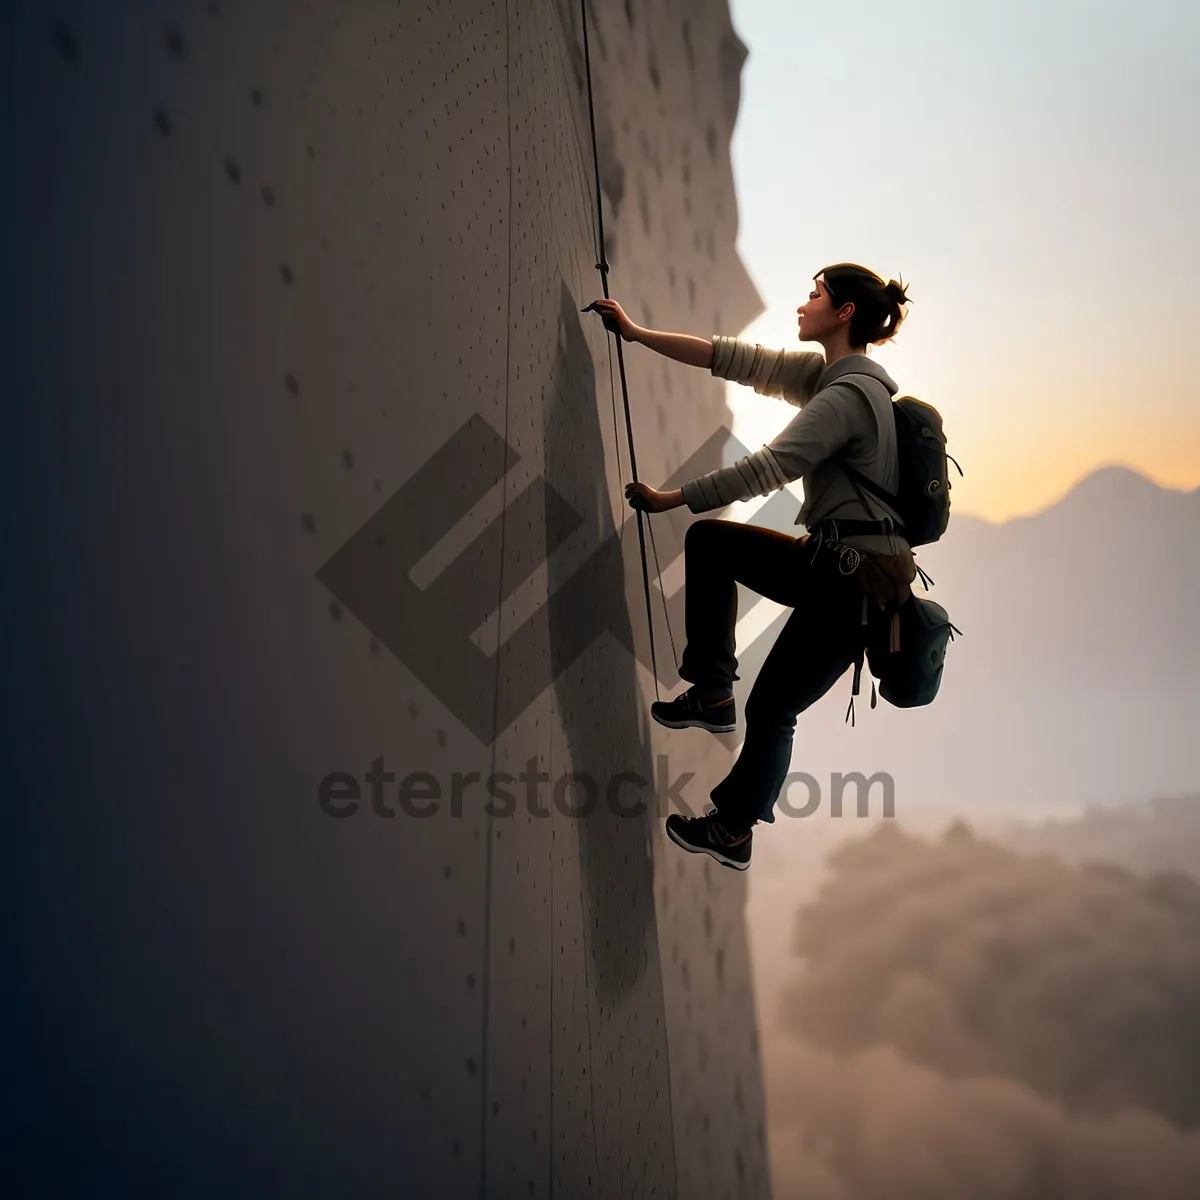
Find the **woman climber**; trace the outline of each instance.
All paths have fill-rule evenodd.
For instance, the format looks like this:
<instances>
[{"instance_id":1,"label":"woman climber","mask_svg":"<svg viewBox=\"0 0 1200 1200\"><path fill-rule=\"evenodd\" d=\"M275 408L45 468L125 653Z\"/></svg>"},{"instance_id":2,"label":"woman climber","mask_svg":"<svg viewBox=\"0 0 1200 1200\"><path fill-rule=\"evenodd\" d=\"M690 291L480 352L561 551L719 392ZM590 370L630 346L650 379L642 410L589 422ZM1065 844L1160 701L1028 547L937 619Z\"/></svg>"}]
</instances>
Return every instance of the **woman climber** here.
<instances>
[{"instance_id":1,"label":"woman climber","mask_svg":"<svg viewBox=\"0 0 1200 1200\"><path fill-rule=\"evenodd\" d=\"M905 316L905 285L848 262L818 271L806 303L797 309L800 342L818 342L825 351L773 350L728 337L703 338L639 328L613 299L594 302L608 329L679 362L709 369L713 375L752 386L761 395L784 399L801 410L773 440L750 455L665 493L636 481L625 488L630 507L658 513L685 504L696 514L772 491L799 477L805 496L797 520L807 531L799 538L751 524L712 517L691 523L685 535L685 647L679 674L692 685L673 700L651 704L652 717L669 728L698 727L719 733L735 730L737 583L793 610L756 678L746 703L746 738L731 772L710 792L712 806L700 818L671 814L665 825L671 839L689 851L706 853L735 870L749 867L753 825L773 821L773 808L789 769L796 716L826 693L855 660L862 643L868 598L880 612L892 612L908 598L917 567L897 513L880 498L868 496L840 464L848 463L892 495L899 489L899 465L891 400L898 385L866 352L869 345L891 341ZM853 374L857 388L842 378Z\"/></svg>"}]
</instances>

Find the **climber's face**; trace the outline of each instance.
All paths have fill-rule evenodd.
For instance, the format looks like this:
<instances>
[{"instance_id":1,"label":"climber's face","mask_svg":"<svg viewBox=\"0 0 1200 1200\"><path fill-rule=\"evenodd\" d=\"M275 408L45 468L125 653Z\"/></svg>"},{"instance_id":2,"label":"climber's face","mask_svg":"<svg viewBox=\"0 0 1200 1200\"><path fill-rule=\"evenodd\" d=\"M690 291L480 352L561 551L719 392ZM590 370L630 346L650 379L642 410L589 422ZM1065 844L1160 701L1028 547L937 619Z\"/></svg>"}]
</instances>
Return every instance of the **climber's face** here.
<instances>
[{"instance_id":1,"label":"climber's face","mask_svg":"<svg viewBox=\"0 0 1200 1200\"><path fill-rule=\"evenodd\" d=\"M820 340L834 332L853 312L853 303L849 302L835 309L823 277L819 276L815 281L806 303L798 308L799 340L804 341Z\"/></svg>"}]
</instances>

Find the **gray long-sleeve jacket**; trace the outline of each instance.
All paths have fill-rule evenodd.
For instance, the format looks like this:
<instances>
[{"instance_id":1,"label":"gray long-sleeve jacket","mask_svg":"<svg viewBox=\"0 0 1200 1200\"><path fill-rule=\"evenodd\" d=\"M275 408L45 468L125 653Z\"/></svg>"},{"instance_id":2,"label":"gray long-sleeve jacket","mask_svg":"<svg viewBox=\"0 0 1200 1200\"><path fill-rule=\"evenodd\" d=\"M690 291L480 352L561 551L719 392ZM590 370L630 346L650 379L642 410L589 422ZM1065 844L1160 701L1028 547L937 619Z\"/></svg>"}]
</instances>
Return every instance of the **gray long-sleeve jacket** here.
<instances>
[{"instance_id":1,"label":"gray long-sleeve jacket","mask_svg":"<svg viewBox=\"0 0 1200 1200\"><path fill-rule=\"evenodd\" d=\"M689 509L696 514L776 490L797 478L802 479L804 498L796 523L811 528L827 517L879 518L887 514L898 520L896 511L863 488L867 509L853 483L832 458L841 456L890 493L898 490L899 476L892 398L899 388L884 368L864 354L848 354L827 366L821 353L795 350L775 350L729 337L713 337L712 375L753 386L757 393L786 400L801 410L772 441L736 462L684 484L681 490ZM908 546L898 534L894 543L887 535L857 535L844 538L845 543L886 553ZM852 372L870 376L876 383L860 380L870 394L875 419L860 395L837 379Z\"/></svg>"}]
</instances>

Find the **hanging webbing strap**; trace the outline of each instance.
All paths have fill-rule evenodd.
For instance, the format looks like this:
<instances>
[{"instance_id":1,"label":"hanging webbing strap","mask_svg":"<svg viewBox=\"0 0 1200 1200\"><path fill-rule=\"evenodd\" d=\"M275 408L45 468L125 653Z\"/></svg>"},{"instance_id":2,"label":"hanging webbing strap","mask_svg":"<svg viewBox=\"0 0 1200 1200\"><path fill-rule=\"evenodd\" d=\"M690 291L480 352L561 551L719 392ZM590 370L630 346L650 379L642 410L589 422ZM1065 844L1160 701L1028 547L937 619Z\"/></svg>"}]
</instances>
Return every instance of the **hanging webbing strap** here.
<instances>
[{"instance_id":1,"label":"hanging webbing strap","mask_svg":"<svg viewBox=\"0 0 1200 1200\"><path fill-rule=\"evenodd\" d=\"M586 0L581 0L581 7L589 115L594 165L599 246L596 267L601 273L604 298L609 300L608 277L609 266L606 260L600 176L594 114ZM647 558L643 523L644 509L636 508L637 524L649 635L649 640L656 697L660 698ZM638 482L638 476L621 336L619 332L614 333L623 399L632 480ZM666 599L664 594L663 601L666 612ZM670 629L668 616L668 634ZM657 553L655 548L656 568Z\"/></svg>"}]
</instances>

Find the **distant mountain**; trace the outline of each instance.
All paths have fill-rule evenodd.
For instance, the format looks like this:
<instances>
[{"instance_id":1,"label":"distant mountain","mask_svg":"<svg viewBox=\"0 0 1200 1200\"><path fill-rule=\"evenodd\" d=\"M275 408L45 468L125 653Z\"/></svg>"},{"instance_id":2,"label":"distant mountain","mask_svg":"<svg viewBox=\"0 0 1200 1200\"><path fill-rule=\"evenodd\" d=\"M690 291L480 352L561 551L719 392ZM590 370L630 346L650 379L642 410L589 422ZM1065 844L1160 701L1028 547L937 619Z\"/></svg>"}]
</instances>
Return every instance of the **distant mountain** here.
<instances>
[{"instance_id":1,"label":"distant mountain","mask_svg":"<svg viewBox=\"0 0 1200 1200\"><path fill-rule=\"evenodd\" d=\"M1035 812L1048 805L1114 802L1195 790L1200 784L1200 604L1200 492L1166 489L1126 468L1108 467L1087 476L1051 508L999 524L956 513L942 542L918 550L916 558L936 583L926 594L943 605L964 635L950 643L941 694L925 709L869 708L869 679L856 706L857 728L842 724L849 697L849 673L817 706L799 716L792 766L827 779L829 771L890 771L896 782L897 816L905 806Z\"/></svg>"},{"instance_id":2,"label":"distant mountain","mask_svg":"<svg viewBox=\"0 0 1200 1200\"><path fill-rule=\"evenodd\" d=\"M937 582L929 595L947 607L965 636L953 649L985 669L992 683L1045 678L1059 686L1108 688L1126 682L1176 688L1190 681L1200 662L1200 624L1193 617L1200 591L1200 492L1165 489L1128 468L1108 467L1087 476L1054 505L1034 515L994 525L968 517L953 516L944 540L918 551L918 560ZM970 630L986 631L987 653L978 660L966 644Z\"/></svg>"}]
</instances>

